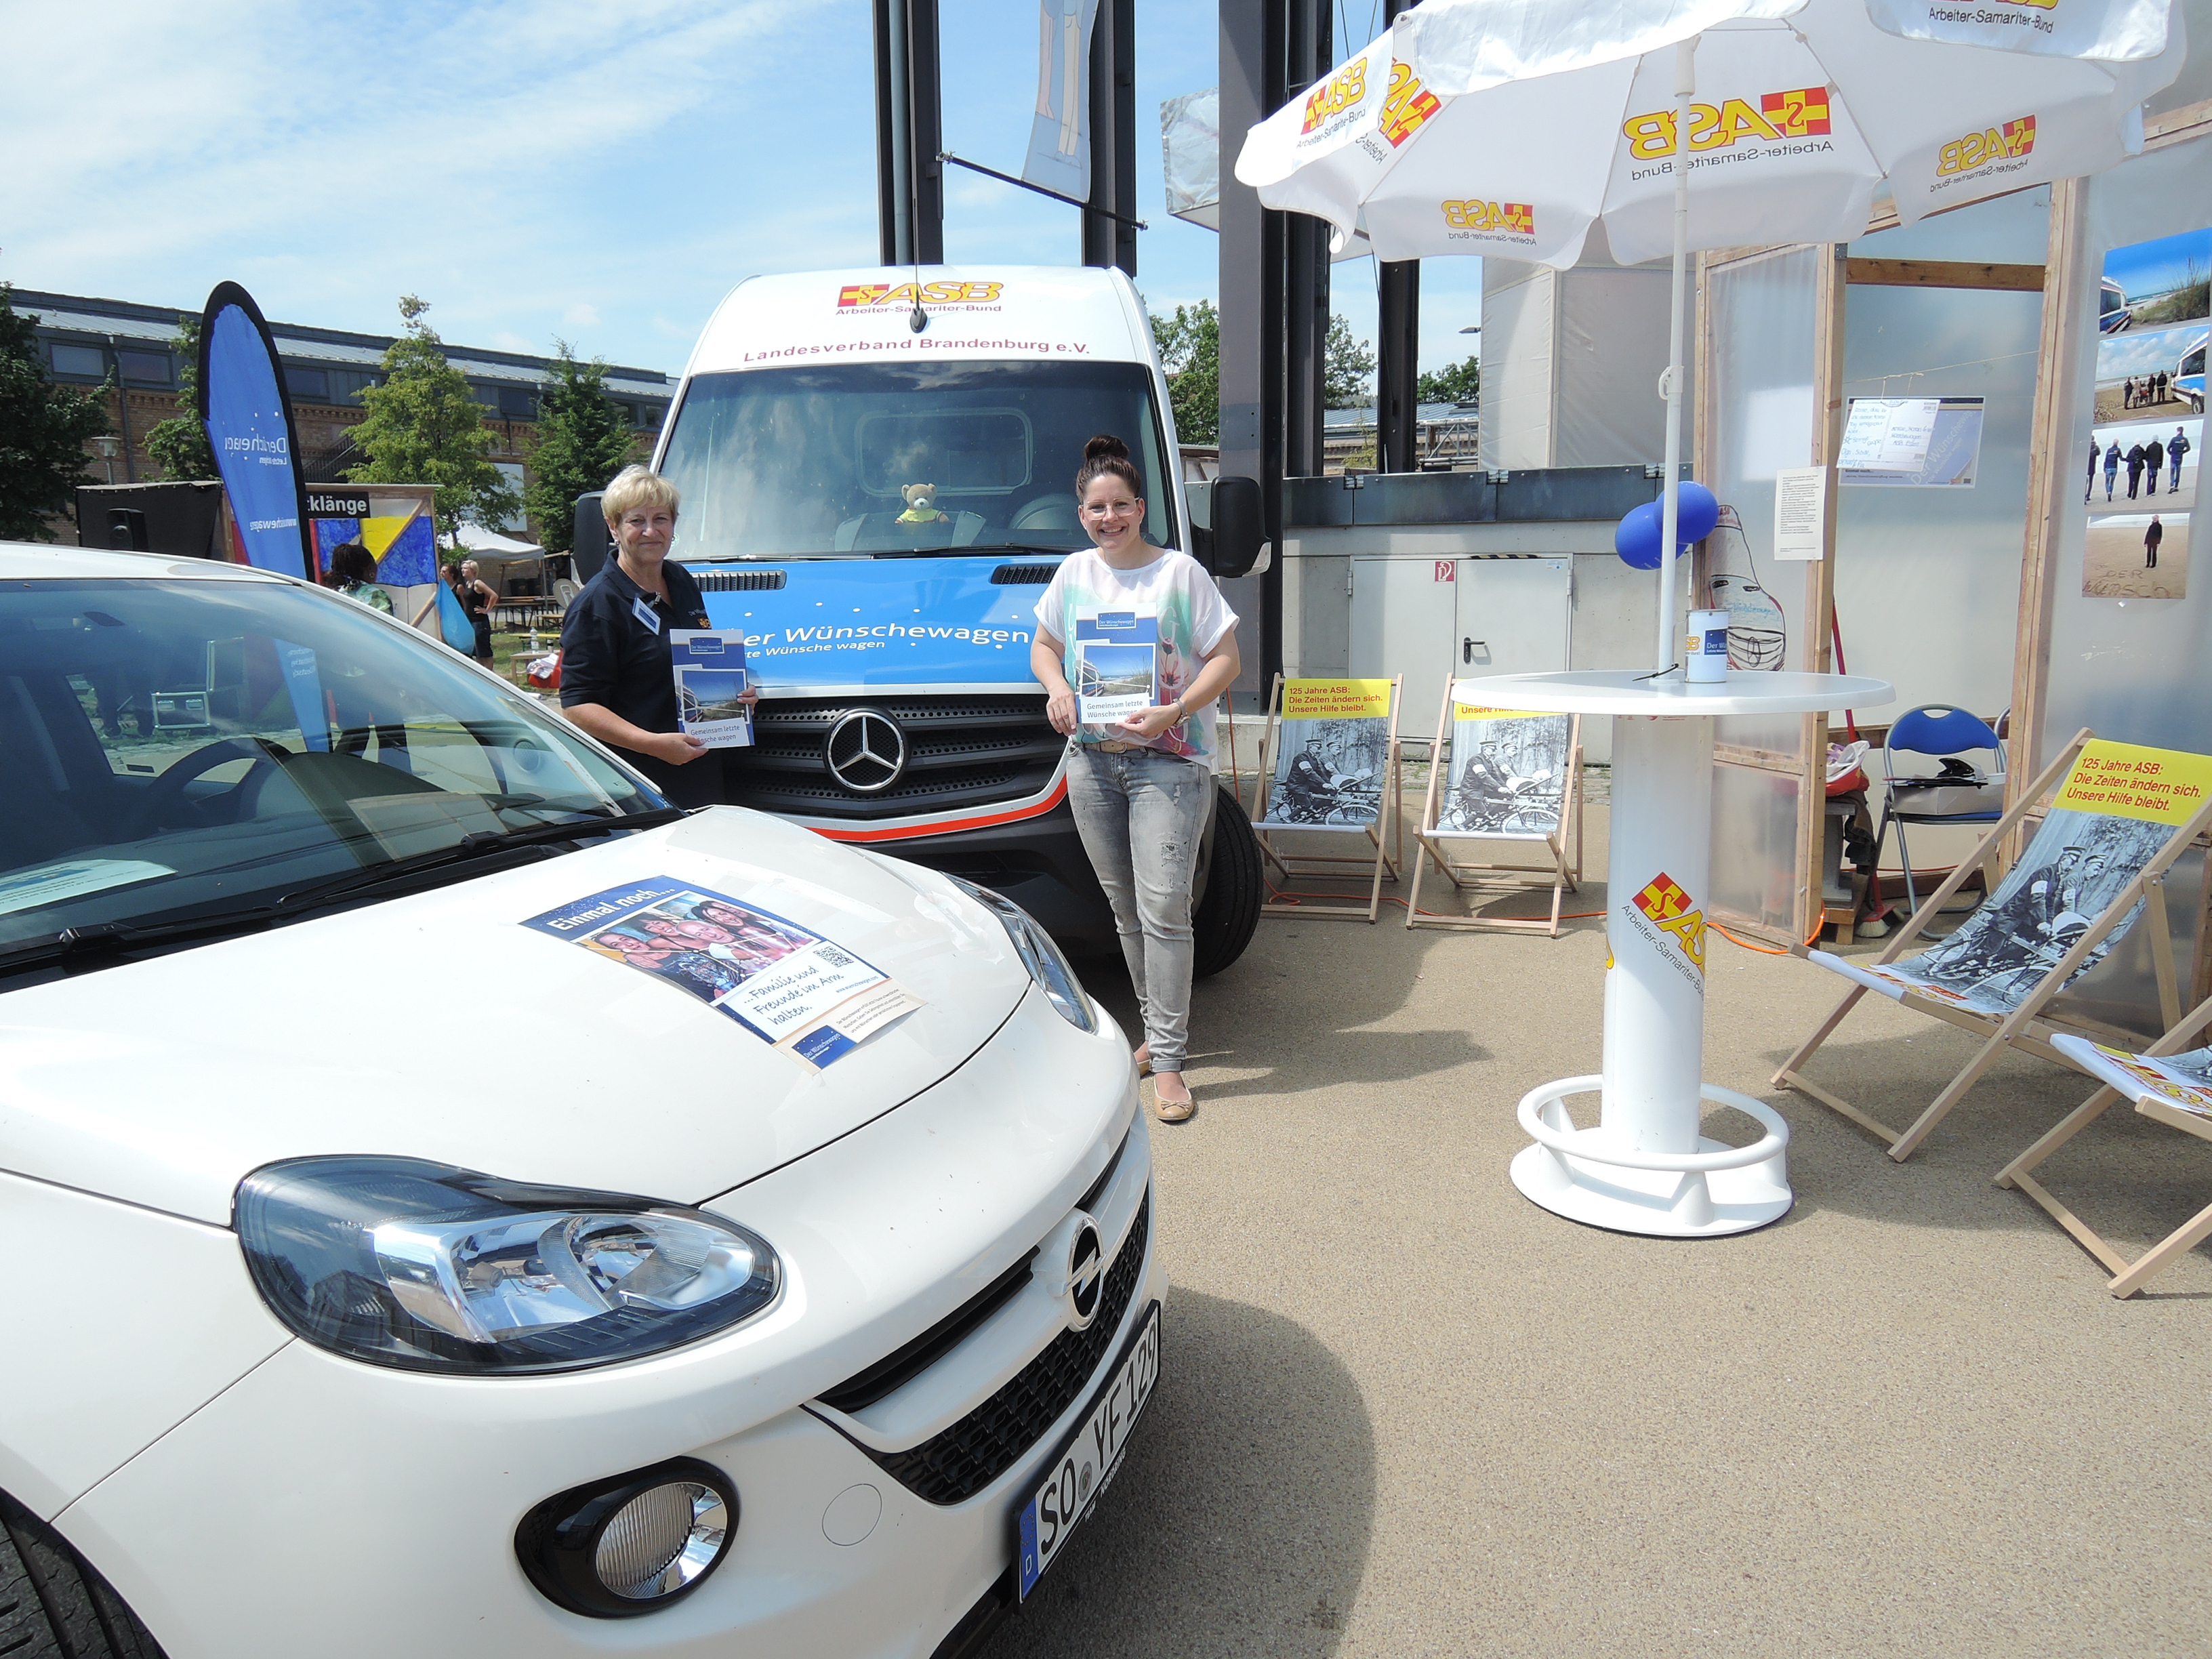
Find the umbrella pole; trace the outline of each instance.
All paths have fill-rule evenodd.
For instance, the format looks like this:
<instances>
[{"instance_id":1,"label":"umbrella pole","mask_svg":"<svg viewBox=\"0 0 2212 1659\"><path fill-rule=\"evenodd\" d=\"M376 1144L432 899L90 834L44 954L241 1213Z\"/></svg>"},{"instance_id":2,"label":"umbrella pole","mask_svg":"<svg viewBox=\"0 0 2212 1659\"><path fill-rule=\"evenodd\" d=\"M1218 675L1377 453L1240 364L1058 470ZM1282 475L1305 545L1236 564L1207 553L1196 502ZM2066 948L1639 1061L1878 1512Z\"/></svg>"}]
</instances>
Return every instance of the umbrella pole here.
<instances>
[{"instance_id":1,"label":"umbrella pole","mask_svg":"<svg viewBox=\"0 0 2212 1659\"><path fill-rule=\"evenodd\" d=\"M1674 200L1673 259L1670 295L1669 364L1661 385L1666 402L1658 636L1655 672L1664 673L1676 665L1678 644L1675 609L1679 487L1684 367L1684 317L1689 207L1689 138L1693 111L1695 37L1677 43L1674 169Z\"/></svg>"}]
</instances>

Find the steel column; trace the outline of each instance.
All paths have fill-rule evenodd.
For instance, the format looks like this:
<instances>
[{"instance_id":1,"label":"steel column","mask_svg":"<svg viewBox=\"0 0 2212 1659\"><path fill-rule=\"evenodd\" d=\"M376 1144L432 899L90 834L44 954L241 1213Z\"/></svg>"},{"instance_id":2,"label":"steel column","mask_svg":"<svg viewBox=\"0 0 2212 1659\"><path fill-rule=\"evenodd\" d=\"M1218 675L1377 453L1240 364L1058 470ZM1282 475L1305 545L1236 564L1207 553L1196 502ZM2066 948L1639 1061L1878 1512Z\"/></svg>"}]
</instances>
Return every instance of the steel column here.
<instances>
[{"instance_id":1,"label":"steel column","mask_svg":"<svg viewBox=\"0 0 2212 1659\"><path fill-rule=\"evenodd\" d=\"M1090 55L1090 207L1081 215L1082 264L1099 267L1117 266L1133 278L1137 270L1136 226L1137 208L1134 79L1134 0L1098 0Z\"/></svg>"}]
</instances>

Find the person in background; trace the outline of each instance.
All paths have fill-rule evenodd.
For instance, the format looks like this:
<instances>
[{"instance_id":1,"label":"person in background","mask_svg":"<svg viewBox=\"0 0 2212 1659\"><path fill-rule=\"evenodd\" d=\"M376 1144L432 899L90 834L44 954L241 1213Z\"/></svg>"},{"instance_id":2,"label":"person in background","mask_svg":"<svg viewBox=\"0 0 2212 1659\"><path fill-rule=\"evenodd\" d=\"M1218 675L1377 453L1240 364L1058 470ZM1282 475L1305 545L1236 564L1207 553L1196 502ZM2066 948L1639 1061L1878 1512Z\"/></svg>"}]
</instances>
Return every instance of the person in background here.
<instances>
[{"instance_id":1,"label":"person in background","mask_svg":"<svg viewBox=\"0 0 2212 1659\"><path fill-rule=\"evenodd\" d=\"M2159 479L2165 463L2164 446L2154 436L2146 447L2147 494L2154 496L2158 492Z\"/></svg>"},{"instance_id":2,"label":"person in background","mask_svg":"<svg viewBox=\"0 0 2212 1659\"><path fill-rule=\"evenodd\" d=\"M2140 442L2133 445L2125 456L2128 471L2128 499L2137 499L2140 483L2148 453Z\"/></svg>"},{"instance_id":3,"label":"person in background","mask_svg":"<svg viewBox=\"0 0 2212 1659\"><path fill-rule=\"evenodd\" d=\"M2156 376L2156 390L2154 402L2161 404L2167 400L2170 395L2171 375L2169 371L2160 370Z\"/></svg>"},{"instance_id":4,"label":"person in background","mask_svg":"<svg viewBox=\"0 0 2212 1659\"><path fill-rule=\"evenodd\" d=\"M2106 451L2104 459L2105 480L2108 503L2112 500L2115 488L2118 471L2122 460L2122 453L2115 439Z\"/></svg>"},{"instance_id":5,"label":"person in background","mask_svg":"<svg viewBox=\"0 0 2212 1659\"><path fill-rule=\"evenodd\" d=\"M2178 425L2172 437L2164 445L2170 468L2169 494L2178 491L2184 459L2192 447L2182 427Z\"/></svg>"},{"instance_id":6,"label":"person in background","mask_svg":"<svg viewBox=\"0 0 2212 1659\"><path fill-rule=\"evenodd\" d=\"M632 464L617 475L604 494L602 507L616 550L568 607L562 621L562 703L567 718L642 773L672 804L692 808L714 804L720 798L721 765L702 739L680 732L670 631L709 627L702 592L688 569L665 558L675 530L679 496L674 486L644 465ZM758 691L749 687L743 701L757 702Z\"/></svg>"},{"instance_id":7,"label":"person in background","mask_svg":"<svg viewBox=\"0 0 2212 1659\"><path fill-rule=\"evenodd\" d=\"M1154 1078L1157 1116L1167 1123L1188 1121L1196 1108L1183 1076L1194 957L1190 894L1196 858L1215 794L1215 703L1239 672L1234 616L1206 571L1186 554L1146 542L1142 477L1121 439L1103 434L1089 441L1074 483L1082 523L1095 546L1069 554L1037 603L1031 670L1048 691L1048 720L1072 739L1067 762L1068 797L1080 838L1108 897L1145 1026L1145 1042L1133 1058ZM1069 672L1081 670L1075 641L1077 617L1104 608L1153 618L1159 644L1157 703L1113 726L1084 726Z\"/></svg>"},{"instance_id":8,"label":"person in background","mask_svg":"<svg viewBox=\"0 0 2212 1659\"><path fill-rule=\"evenodd\" d=\"M2123 387L2124 410L2134 407L2136 393L2136 383L2132 376L2124 380Z\"/></svg>"},{"instance_id":9,"label":"person in background","mask_svg":"<svg viewBox=\"0 0 2212 1659\"><path fill-rule=\"evenodd\" d=\"M468 560L460 564L455 591L467 612L475 635L471 655L480 663L489 667L494 661L491 611L498 599L497 592L481 578L477 561Z\"/></svg>"},{"instance_id":10,"label":"person in background","mask_svg":"<svg viewBox=\"0 0 2212 1659\"><path fill-rule=\"evenodd\" d=\"M2090 501L2094 483L2100 453L2100 447L2093 435L2088 442L2088 454L2087 471L2084 497L2085 505Z\"/></svg>"},{"instance_id":11,"label":"person in background","mask_svg":"<svg viewBox=\"0 0 2212 1659\"><path fill-rule=\"evenodd\" d=\"M2163 530L2160 516L2154 513L2145 532L2144 542L2146 551L2146 568L2157 568L2159 550L2162 542Z\"/></svg>"},{"instance_id":12,"label":"person in background","mask_svg":"<svg viewBox=\"0 0 2212 1659\"><path fill-rule=\"evenodd\" d=\"M345 543L332 550L330 558L330 585L347 597L387 614L392 614L395 609L388 592L375 583L376 562L374 556L358 543Z\"/></svg>"}]
</instances>

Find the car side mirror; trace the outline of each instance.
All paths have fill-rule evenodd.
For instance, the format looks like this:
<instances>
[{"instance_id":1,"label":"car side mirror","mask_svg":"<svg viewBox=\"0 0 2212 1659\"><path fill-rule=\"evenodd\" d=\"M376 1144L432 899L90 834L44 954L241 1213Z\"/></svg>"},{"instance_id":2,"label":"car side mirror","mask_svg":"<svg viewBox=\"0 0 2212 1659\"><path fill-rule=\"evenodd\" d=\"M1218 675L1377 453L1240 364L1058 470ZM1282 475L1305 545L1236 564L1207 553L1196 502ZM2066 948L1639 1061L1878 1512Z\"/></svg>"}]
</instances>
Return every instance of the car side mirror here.
<instances>
[{"instance_id":1,"label":"car side mirror","mask_svg":"<svg viewBox=\"0 0 2212 1659\"><path fill-rule=\"evenodd\" d=\"M572 554L574 579L580 585L589 581L605 564L611 551L611 542L602 508L604 490L582 493L575 501L574 511Z\"/></svg>"},{"instance_id":2,"label":"car side mirror","mask_svg":"<svg viewBox=\"0 0 2212 1659\"><path fill-rule=\"evenodd\" d=\"M1258 564L1267 544L1261 487L1254 478L1231 476L1188 487L1193 520L1192 551L1200 562L1217 578L1246 575Z\"/></svg>"}]
</instances>

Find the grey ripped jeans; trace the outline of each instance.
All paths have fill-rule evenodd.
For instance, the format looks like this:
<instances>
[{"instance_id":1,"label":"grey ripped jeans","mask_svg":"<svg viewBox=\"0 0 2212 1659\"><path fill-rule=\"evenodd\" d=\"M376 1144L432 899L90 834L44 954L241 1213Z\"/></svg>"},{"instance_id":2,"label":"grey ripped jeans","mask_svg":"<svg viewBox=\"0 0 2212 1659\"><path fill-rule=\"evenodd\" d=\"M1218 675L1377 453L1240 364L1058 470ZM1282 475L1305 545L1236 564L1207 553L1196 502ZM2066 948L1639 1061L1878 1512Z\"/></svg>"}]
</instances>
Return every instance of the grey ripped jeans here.
<instances>
[{"instance_id":1,"label":"grey ripped jeans","mask_svg":"<svg viewBox=\"0 0 2212 1659\"><path fill-rule=\"evenodd\" d=\"M1191 889L1200 845L1214 793L1212 776L1205 764L1152 748L1108 753L1092 744L1072 744L1067 771L1070 804L1083 844L1112 908L1119 939L1139 1004L1154 1071L1179 1073L1184 1067L1194 958Z\"/></svg>"}]
</instances>

